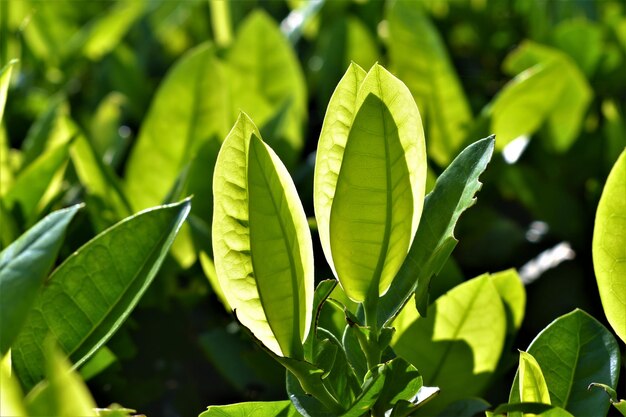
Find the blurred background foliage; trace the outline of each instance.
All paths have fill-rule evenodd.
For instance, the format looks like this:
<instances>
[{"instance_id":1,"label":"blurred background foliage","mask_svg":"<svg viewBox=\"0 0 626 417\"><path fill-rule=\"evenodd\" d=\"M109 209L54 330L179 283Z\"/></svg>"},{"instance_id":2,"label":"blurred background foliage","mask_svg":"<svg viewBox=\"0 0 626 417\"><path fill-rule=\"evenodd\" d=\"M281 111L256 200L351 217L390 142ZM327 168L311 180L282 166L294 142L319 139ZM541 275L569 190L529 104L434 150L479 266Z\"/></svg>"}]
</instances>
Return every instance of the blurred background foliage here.
<instances>
[{"instance_id":1,"label":"blurred background foliage","mask_svg":"<svg viewBox=\"0 0 626 417\"><path fill-rule=\"evenodd\" d=\"M407 84L418 103L426 131L430 184L465 145L495 132L498 152L485 174L477 205L464 215L455 233L460 243L440 275L433 282L431 301L461 281L488 271L517 267L528 291L527 316L515 346L522 348L554 318L579 306L597 318L603 317L590 258L594 213L607 174L626 142L626 3L622 0L585 1L505 0L302 0L270 1L184 0L50 1L0 1L0 68L13 61L12 77L0 137L0 247L4 247L51 210L84 200L88 206L73 225L61 254L62 259L104 228L140 209L194 194L192 215L158 277L122 330L81 370L100 405L118 402L152 416L194 416L210 404L285 398L283 370L242 333L209 282L216 280L211 258L210 227L212 212L211 179L216 152L240 108L250 114L291 171L308 215L312 217L312 181L314 154L328 99L351 60L366 68L379 61ZM512 364L503 363L485 396L493 405L507 400ZM316 240L316 278L332 276Z\"/></svg>"}]
</instances>

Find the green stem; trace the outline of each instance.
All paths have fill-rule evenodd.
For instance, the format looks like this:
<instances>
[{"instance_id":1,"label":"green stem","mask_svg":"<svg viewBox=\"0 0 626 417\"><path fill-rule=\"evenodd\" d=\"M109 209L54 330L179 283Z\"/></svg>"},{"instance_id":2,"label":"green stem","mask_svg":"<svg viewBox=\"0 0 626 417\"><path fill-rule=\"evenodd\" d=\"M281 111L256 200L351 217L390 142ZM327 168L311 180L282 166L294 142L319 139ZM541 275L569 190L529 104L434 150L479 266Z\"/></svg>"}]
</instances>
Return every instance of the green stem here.
<instances>
[{"instance_id":1,"label":"green stem","mask_svg":"<svg viewBox=\"0 0 626 417\"><path fill-rule=\"evenodd\" d=\"M230 13L230 0L209 0L209 4L211 13L211 22L213 29L215 41L216 45L221 48L225 48L229 46L232 41L232 23Z\"/></svg>"}]
</instances>

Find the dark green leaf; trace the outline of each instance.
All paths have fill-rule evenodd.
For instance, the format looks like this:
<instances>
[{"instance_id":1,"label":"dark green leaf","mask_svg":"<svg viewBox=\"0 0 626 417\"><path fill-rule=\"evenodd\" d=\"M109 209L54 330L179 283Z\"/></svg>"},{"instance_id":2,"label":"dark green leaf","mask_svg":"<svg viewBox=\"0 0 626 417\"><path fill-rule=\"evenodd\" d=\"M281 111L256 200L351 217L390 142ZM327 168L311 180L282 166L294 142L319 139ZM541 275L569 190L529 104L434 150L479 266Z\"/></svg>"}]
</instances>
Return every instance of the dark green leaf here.
<instances>
[{"instance_id":1,"label":"dark green leaf","mask_svg":"<svg viewBox=\"0 0 626 417\"><path fill-rule=\"evenodd\" d=\"M44 360L43 341L51 334L55 336L62 349L70 356L75 366L79 366L110 338L128 316L154 278L163 260L190 208L190 200L179 203L148 210L124 220L91 240L66 260L51 276L36 302L30 315L12 350L15 369L23 385L29 388L43 378Z\"/></svg>"},{"instance_id":2,"label":"dark green leaf","mask_svg":"<svg viewBox=\"0 0 626 417\"><path fill-rule=\"evenodd\" d=\"M488 137L467 147L451 164L437 180L435 187L425 200L422 219L409 253L387 293L379 301L379 325L386 324L396 316L414 291L420 314L425 315L428 304L428 292L431 277L441 269L457 242L453 235L455 226L461 214L476 201L474 196L481 186L478 178L485 169L491 158L494 147L494 137Z\"/></svg>"},{"instance_id":3,"label":"dark green leaf","mask_svg":"<svg viewBox=\"0 0 626 417\"><path fill-rule=\"evenodd\" d=\"M396 358L391 361L383 365L382 372L386 374L384 385L373 408L376 415L382 415L393 407L398 401L403 400L408 401L415 397L423 384L422 378L417 369L402 358Z\"/></svg>"},{"instance_id":4,"label":"dark green leaf","mask_svg":"<svg viewBox=\"0 0 626 417\"><path fill-rule=\"evenodd\" d=\"M0 327L0 357L4 356L22 327L33 304L40 287L53 265L64 238L66 229L78 210L81 206L77 205L50 214L30 229L16 241L0 253L0 315L2 319Z\"/></svg>"}]
</instances>

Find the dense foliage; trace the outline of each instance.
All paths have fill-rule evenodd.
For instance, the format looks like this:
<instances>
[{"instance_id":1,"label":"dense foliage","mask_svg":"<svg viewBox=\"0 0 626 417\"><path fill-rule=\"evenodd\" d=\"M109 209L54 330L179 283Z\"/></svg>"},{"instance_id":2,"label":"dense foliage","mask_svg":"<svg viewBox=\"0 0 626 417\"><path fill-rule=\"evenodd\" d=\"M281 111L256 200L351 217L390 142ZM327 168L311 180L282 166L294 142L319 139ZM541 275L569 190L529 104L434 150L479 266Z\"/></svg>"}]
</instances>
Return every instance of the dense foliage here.
<instances>
[{"instance_id":1,"label":"dense foliage","mask_svg":"<svg viewBox=\"0 0 626 417\"><path fill-rule=\"evenodd\" d=\"M194 416L214 405L254 400L244 405L209 408L204 415L360 415L371 408L371 414L465 416L533 413L548 416L625 415L624 390L626 199L626 5L621 1L456 0L164 1L124 0L97 2L0 1L0 343L3 415L90 415L115 401L147 415ZM133 411L113 407L98 414L125 416Z\"/></svg>"}]
</instances>

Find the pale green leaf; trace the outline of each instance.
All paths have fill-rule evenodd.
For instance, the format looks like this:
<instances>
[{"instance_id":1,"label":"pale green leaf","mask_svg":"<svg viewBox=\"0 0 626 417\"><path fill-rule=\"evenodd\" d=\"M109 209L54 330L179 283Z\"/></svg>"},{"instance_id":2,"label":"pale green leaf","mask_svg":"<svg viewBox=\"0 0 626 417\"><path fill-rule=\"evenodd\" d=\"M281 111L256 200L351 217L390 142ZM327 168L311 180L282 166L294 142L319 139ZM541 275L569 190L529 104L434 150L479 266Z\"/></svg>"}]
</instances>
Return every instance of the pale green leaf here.
<instances>
[{"instance_id":1,"label":"pale green leaf","mask_svg":"<svg viewBox=\"0 0 626 417\"><path fill-rule=\"evenodd\" d=\"M229 78L232 88L232 108L235 112L244 111L260 126L265 125L285 103L290 103L286 117L285 126L282 137L267 138L268 143L285 162L288 167L292 167L304 144L303 125L307 118L307 103L305 79L295 52L277 25L267 13L260 9L253 12L241 23L234 42L225 59L233 75Z\"/></svg>"},{"instance_id":2,"label":"pale green leaf","mask_svg":"<svg viewBox=\"0 0 626 417\"><path fill-rule=\"evenodd\" d=\"M446 166L460 150L472 121L471 109L442 39L434 25L416 2L409 0L398 0L391 2L386 14L389 28L389 51L392 68L396 75L406 83L418 104L425 126L427 140L428 156L441 166Z\"/></svg>"},{"instance_id":3,"label":"pale green leaf","mask_svg":"<svg viewBox=\"0 0 626 417\"><path fill-rule=\"evenodd\" d=\"M609 322L615 333L626 343L626 150L624 150L612 169L607 179L597 210L594 228L593 245L593 259L595 272L603 308Z\"/></svg>"},{"instance_id":4,"label":"pale green leaf","mask_svg":"<svg viewBox=\"0 0 626 417\"><path fill-rule=\"evenodd\" d=\"M47 340L45 344L46 353L46 380L35 387L26 398L26 405L29 415L33 417L55 416L59 417L96 416L96 404L85 384L78 373L72 370L72 366L58 348Z\"/></svg>"},{"instance_id":5,"label":"pale green leaf","mask_svg":"<svg viewBox=\"0 0 626 417\"><path fill-rule=\"evenodd\" d=\"M503 271L491 274L490 277L503 302L507 316L507 336L513 338L521 326L525 314L526 300L526 294L524 286L517 272L513 269Z\"/></svg>"},{"instance_id":6,"label":"pale green leaf","mask_svg":"<svg viewBox=\"0 0 626 417\"><path fill-rule=\"evenodd\" d=\"M23 395L18 381L11 375L10 354L8 354L1 359L0 364L0 416L25 417L29 414L27 414L23 400Z\"/></svg>"},{"instance_id":7,"label":"pale green leaf","mask_svg":"<svg viewBox=\"0 0 626 417\"><path fill-rule=\"evenodd\" d=\"M36 301L25 325L12 348L14 366L23 385L30 388L43 378L44 358L43 343L48 335L53 335L61 347L70 357L75 366L79 366L110 338L128 316L152 281L189 210L189 200L177 204L151 209L128 218L102 233L83 246L53 272Z\"/></svg>"},{"instance_id":8,"label":"pale green leaf","mask_svg":"<svg viewBox=\"0 0 626 417\"><path fill-rule=\"evenodd\" d=\"M219 406L210 406L207 411L201 413L199 417L295 417L300 415L289 400L284 401L264 402L249 402Z\"/></svg>"},{"instance_id":9,"label":"pale green leaf","mask_svg":"<svg viewBox=\"0 0 626 417\"><path fill-rule=\"evenodd\" d=\"M379 323L382 325L393 319L414 292L418 309L422 315L426 315L429 302L429 290L432 275L439 273L457 243L453 233L460 215L476 201L475 195L482 185L477 178L483 173L491 159L494 147L494 137L489 137L476 142L465 149L438 178L434 189L425 199L423 217L408 254L389 290L379 301Z\"/></svg>"},{"instance_id":10,"label":"pale green leaf","mask_svg":"<svg viewBox=\"0 0 626 417\"><path fill-rule=\"evenodd\" d=\"M19 174L15 180L11 188L4 197L4 202L7 208L14 213L18 212L22 219L28 224L37 217L38 209L45 197L48 190L55 187L55 176L62 175L68 160L68 153L71 142L68 142L44 153Z\"/></svg>"},{"instance_id":11,"label":"pale green leaf","mask_svg":"<svg viewBox=\"0 0 626 417\"><path fill-rule=\"evenodd\" d=\"M358 90L356 105L358 109L351 126L336 183L336 189L331 209L329 229L332 258L339 279L346 294L355 301L362 301L368 296L377 298L386 292L405 257L419 222L423 204L426 174L426 161L424 139L419 113L414 101L405 85L379 65L375 65L366 76Z\"/></svg>"},{"instance_id":12,"label":"pale green leaf","mask_svg":"<svg viewBox=\"0 0 626 417\"><path fill-rule=\"evenodd\" d=\"M612 334L590 315L578 309L555 320L540 333L528 347L527 352L533 355L542 370L550 394L551 404L565 409L576 416L597 415L606 415L609 405L604 394L599 391L589 392L587 388L591 382L602 383L614 388L616 387L620 366L619 347ZM519 375L515 376L509 398L510 403L520 402Z\"/></svg>"},{"instance_id":13,"label":"pale green leaf","mask_svg":"<svg viewBox=\"0 0 626 417\"><path fill-rule=\"evenodd\" d=\"M337 180L343 159L343 155L352 123L358 109L356 101L358 89L366 75L365 71L357 65L352 63L339 83L330 100L319 138L315 166L314 189L315 216L317 223L317 227L322 247L327 260L336 275L335 268L332 258L330 242L330 219L331 209L336 190Z\"/></svg>"},{"instance_id":14,"label":"pale green leaf","mask_svg":"<svg viewBox=\"0 0 626 417\"><path fill-rule=\"evenodd\" d=\"M231 121L228 103L224 69L215 56L214 49L210 44L203 44L186 53L169 72L162 83L141 126L139 136L128 161L126 172L127 194L135 211L162 203L174 185L181 171L203 144L208 141L220 141L228 131Z\"/></svg>"},{"instance_id":15,"label":"pale green leaf","mask_svg":"<svg viewBox=\"0 0 626 417\"><path fill-rule=\"evenodd\" d=\"M5 66L0 70L0 121L2 121L3 117L4 110L7 99L7 95L10 82L13 65L15 65L16 61L11 61Z\"/></svg>"},{"instance_id":16,"label":"pale green leaf","mask_svg":"<svg viewBox=\"0 0 626 417\"><path fill-rule=\"evenodd\" d=\"M309 332L313 298L313 262L312 243L305 215L294 185L286 169L272 150L261 141L259 131L243 112L222 146L216 163L213 187L214 193L213 244L216 269L221 287L230 305L235 311L239 320L269 349L278 356L301 358L303 354L302 343Z\"/></svg>"},{"instance_id":17,"label":"pale green leaf","mask_svg":"<svg viewBox=\"0 0 626 417\"><path fill-rule=\"evenodd\" d=\"M0 357L6 353L15 339L23 325L39 291L40 287L53 265L62 243L67 227L81 206L76 205L69 208L56 211L48 215L0 253L0 315L2 319L0 323Z\"/></svg>"},{"instance_id":18,"label":"pale green leaf","mask_svg":"<svg viewBox=\"0 0 626 417\"><path fill-rule=\"evenodd\" d=\"M520 391L519 395L521 402L534 402L547 404L551 404L548 388L540 366L532 355L526 352L520 351L519 366L518 370L519 374L519 387Z\"/></svg>"},{"instance_id":19,"label":"pale green leaf","mask_svg":"<svg viewBox=\"0 0 626 417\"><path fill-rule=\"evenodd\" d=\"M506 331L506 316L499 294L488 275L484 275L457 286L430 306L426 318L419 316L412 303L408 303L393 323L397 331L392 342L394 351L415 366L422 376L426 385L441 387L441 393L436 401L426 406L431 414L435 414L448 404L460 399L479 395L486 386L497 366L503 348Z\"/></svg>"}]
</instances>

